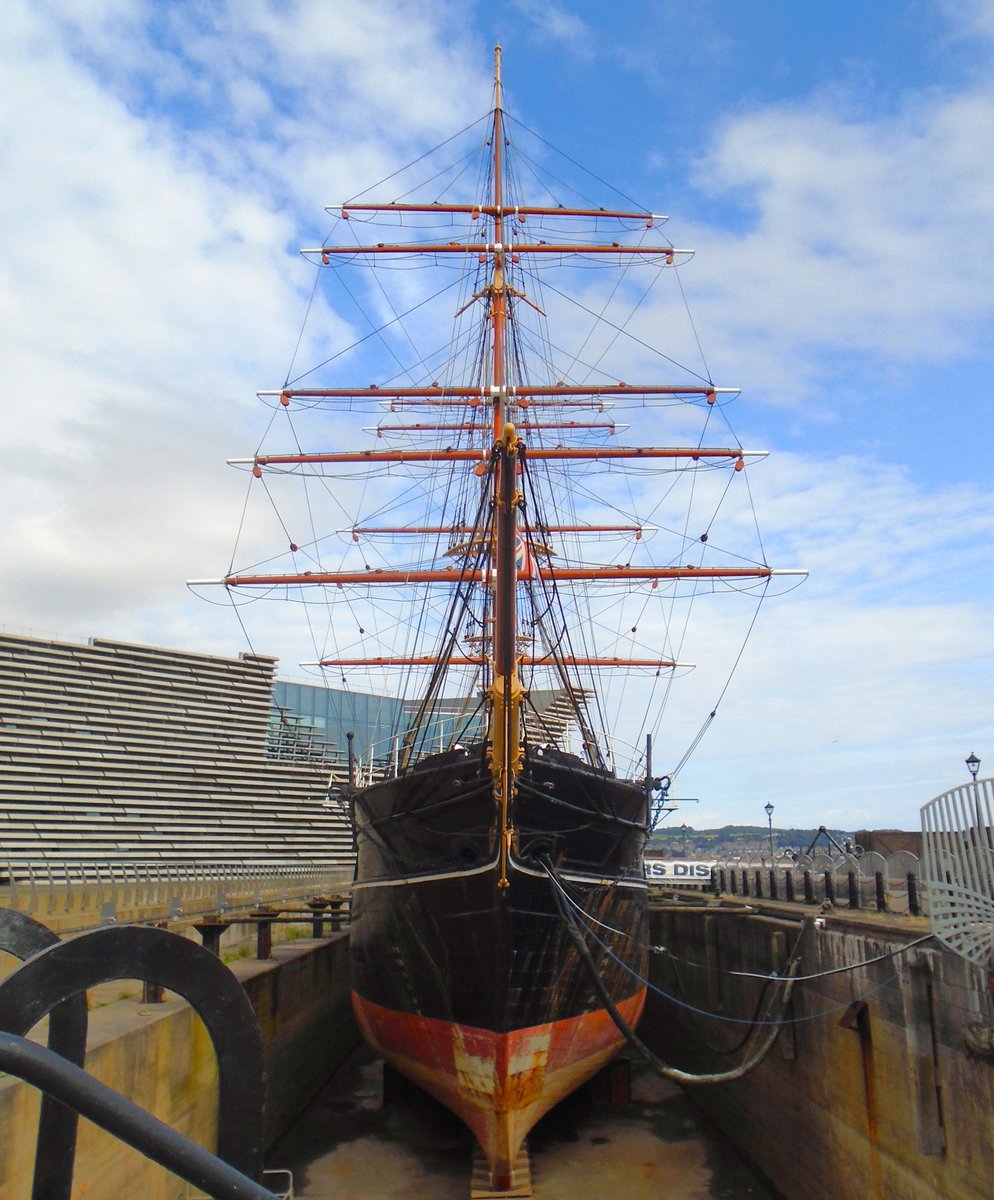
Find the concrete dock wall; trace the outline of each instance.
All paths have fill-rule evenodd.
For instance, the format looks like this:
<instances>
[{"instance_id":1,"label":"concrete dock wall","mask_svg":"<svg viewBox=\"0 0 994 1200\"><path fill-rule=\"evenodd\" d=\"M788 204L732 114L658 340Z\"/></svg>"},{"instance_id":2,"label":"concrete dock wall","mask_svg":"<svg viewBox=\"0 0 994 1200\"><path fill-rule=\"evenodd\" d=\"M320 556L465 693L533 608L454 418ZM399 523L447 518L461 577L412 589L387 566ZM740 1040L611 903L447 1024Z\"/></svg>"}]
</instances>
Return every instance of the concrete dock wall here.
<instances>
[{"instance_id":1,"label":"concrete dock wall","mask_svg":"<svg viewBox=\"0 0 994 1200\"><path fill-rule=\"evenodd\" d=\"M357 1044L359 1036L350 1011L346 934L338 934L329 939L296 941L275 947L273 960L261 963L247 958L232 964L257 1014L264 1039L268 1079L266 1141L271 1146L305 1108L323 1082ZM91 994L90 1031L86 1067L94 1075L202 1145L213 1148L215 1138L217 1077L213 1046L202 1023L185 1001L173 997L158 1005L142 1005L131 999L117 1000L117 985L104 985ZM86 1121L80 1121L73 1200L117 1200L124 1196L139 1196L144 1200L179 1200L186 1195L186 1184ZM25 1200L30 1197L40 1093L10 1076L0 1078L0 1199Z\"/></svg>"},{"instance_id":2,"label":"concrete dock wall","mask_svg":"<svg viewBox=\"0 0 994 1200\"><path fill-rule=\"evenodd\" d=\"M738 1048L761 1001L765 982L731 973L782 971L799 936L803 974L820 978L797 984L780 1041L768 1059L741 1081L692 1088L692 1096L737 1147L760 1168L780 1191L796 1200L985 1200L994 1194L994 1059L971 1055L963 1040L968 1026L992 1020L991 992L984 973L931 940L909 949L909 944L929 932L924 921L828 912L801 927L796 909L750 914L744 905L729 910L681 912L675 907L653 914L653 985L672 999L653 993L640 1032L669 1064L697 1073L723 1072L738 1064L750 1051ZM747 1021L741 1024L716 1020L692 1009Z\"/></svg>"},{"instance_id":3,"label":"concrete dock wall","mask_svg":"<svg viewBox=\"0 0 994 1200\"><path fill-rule=\"evenodd\" d=\"M274 963L256 963L246 959L232 967L241 978L260 1023L265 1049L268 1081L266 1135L267 1145L273 1145L298 1118L322 1086L361 1040L353 1018L349 990L348 935L340 934L328 941L298 942L274 948Z\"/></svg>"}]
</instances>

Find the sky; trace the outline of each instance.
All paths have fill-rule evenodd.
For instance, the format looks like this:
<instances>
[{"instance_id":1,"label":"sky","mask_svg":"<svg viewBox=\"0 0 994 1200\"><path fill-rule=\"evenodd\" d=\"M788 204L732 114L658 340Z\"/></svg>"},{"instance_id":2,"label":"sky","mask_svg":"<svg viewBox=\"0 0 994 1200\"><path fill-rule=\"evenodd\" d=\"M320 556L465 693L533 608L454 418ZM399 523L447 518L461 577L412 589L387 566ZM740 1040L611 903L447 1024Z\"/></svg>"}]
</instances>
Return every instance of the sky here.
<instances>
[{"instance_id":1,"label":"sky","mask_svg":"<svg viewBox=\"0 0 994 1200\"><path fill-rule=\"evenodd\" d=\"M324 235L324 205L354 193L488 111L494 43L503 44L506 104L515 117L653 210L670 214L669 236L698 253L682 277L713 375L743 389L737 432L772 454L754 485L765 541L776 564L809 569L804 586L766 607L719 716L679 780L680 824L764 823L768 801L777 826L916 829L925 802L964 779L971 751L994 773L994 269L994 0L883 0L819 4L790 0L507 1L387 0L5 0L0 9L0 628L71 640L96 636L231 655L247 648L231 612L193 597L185 583L225 569L243 501L243 482L224 460L255 447L265 419L254 392L281 384L293 352L313 275L296 251ZM281 657L284 675L299 676L278 623L256 645Z\"/></svg>"}]
</instances>

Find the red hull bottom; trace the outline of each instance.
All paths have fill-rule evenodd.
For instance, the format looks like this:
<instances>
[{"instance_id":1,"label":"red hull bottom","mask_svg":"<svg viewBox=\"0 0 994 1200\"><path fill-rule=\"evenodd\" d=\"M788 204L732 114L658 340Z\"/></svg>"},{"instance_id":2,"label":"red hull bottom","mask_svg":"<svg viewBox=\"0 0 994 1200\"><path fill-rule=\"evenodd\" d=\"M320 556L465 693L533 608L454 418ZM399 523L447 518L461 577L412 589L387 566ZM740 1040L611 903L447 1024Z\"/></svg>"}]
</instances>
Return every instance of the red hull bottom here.
<instances>
[{"instance_id":1,"label":"red hull bottom","mask_svg":"<svg viewBox=\"0 0 994 1200\"><path fill-rule=\"evenodd\" d=\"M615 1055L625 1041L608 1013L601 1009L580 1016L502 1034L395 1011L370 1002L352 992L353 1009L367 1042L388 1062L455 1113L474 1133L489 1163L494 1188L509 1188L514 1160L528 1132L543 1115L592 1076ZM645 1001L645 988L616 1005L627 1024L636 1025Z\"/></svg>"}]
</instances>

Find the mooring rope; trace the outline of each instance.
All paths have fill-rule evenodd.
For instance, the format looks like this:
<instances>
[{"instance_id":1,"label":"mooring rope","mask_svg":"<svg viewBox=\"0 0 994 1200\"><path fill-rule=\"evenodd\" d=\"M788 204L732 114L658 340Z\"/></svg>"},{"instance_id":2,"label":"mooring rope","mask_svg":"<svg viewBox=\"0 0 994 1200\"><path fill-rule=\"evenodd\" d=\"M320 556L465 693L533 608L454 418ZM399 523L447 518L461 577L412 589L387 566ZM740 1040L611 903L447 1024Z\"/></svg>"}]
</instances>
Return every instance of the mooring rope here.
<instances>
[{"instance_id":1,"label":"mooring rope","mask_svg":"<svg viewBox=\"0 0 994 1200\"><path fill-rule=\"evenodd\" d=\"M564 892L551 862L546 858L541 862L549 877L557 907L597 993L617 1028L636 1052L662 1077L687 1085L713 1084L733 1081L743 1077L762 1063L774 1046L783 1026L783 1018L790 1000L800 959L797 952L807 921L795 943L786 975L782 977L785 984L780 1003L780 1019L772 1023L770 1029L762 1043L751 1056L738 1066L725 1072L706 1074L693 1074L666 1064L642 1041L620 1013L601 976L582 931L564 899ZM771 995L766 1019L755 1024L766 1024L774 1001Z\"/></svg>"},{"instance_id":2,"label":"mooring rope","mask_svg":"<svg viewBox=\"0 0 994 1200\"><path fill-rule=\"evenodd\" d=\"M715 967L675 955L667 946L645 942L636 942L630 933L607 924L585 912L557 879L556 884L565 899L583 919L588 926L594 925L614 935L635 942L636 946L647 949L652 954L664 956L673 964L679 964L727 978L750 978L766 982L784 980L788 977L775 971L767 972L753 972ZM935 933L929 933L879 955L842 966L794 977L794 983L812 982L834 975L851 973L887 960L898 957L935 938ZM661 995L680 1003L675 997L654 988ZM721 1014L706 1014L722 1020ZM608 949L597 937L593 935L603 948ZM685 1005L693 1011L700 1012L704 1011ZM652 987L648 980L640 979L648 986ZM839 1011L831 1008L828 1013Z\"/></svg>"}]
</instances>

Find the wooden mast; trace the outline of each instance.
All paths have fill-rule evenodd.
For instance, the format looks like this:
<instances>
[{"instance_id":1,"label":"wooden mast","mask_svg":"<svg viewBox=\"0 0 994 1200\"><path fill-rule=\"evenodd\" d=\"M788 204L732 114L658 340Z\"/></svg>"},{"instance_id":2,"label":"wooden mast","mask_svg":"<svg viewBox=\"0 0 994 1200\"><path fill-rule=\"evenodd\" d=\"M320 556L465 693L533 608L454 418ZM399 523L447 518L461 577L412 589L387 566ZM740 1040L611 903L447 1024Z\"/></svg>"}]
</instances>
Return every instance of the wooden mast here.
<instances>
[{"instance_id":1,"label":"wooden mast","mask_svg":"<svg viewBox=\"0 0 994 1200\"><path fill-rule=\"evenodd\" d=\"M501 47L495 47L495 100L492 140L493 182L493 271L489 289L492 330L492 379L495 468L493 473L494 561L493 677L489 688L490 720L488 755L497 812L499 847L499 888L509 887L508 862L514 836L511 808L523 759L520 737L520 708L523 696L517 664L516 562L517 512L522 498L517 486L518 457L522 445L513 424L508 420L506 362L507 285L505 281L503 195L503 123L501 73Z\"/></svg>"},{"instance_id":2,"label":"wooden mast","mask_svg":"<svg viewBox=\"0 0 994 1200\"><path fill-rule=\"evenodd\" d=\"M448 214L471 217L470 237L463 239L324 246L302 252L326 266L368 256L470 256L490 265L489 281L472 299L484 302L483 327L491 339L489 368L475 384L372 385L361 387L282 388L258 393L285 408L320 401L337 403L349 411L362 411L373 402L391 412L408 408L459 408L455 423L409 424L395 428L412 432L447 431L475 435L425 448L262 454L229 462L248 467L257 478L269 473L334 478L336 464L355 464L388 471L392 465L464 463L489 482L490 526L465 547L449 547L448 556L467 548L475 551L461 566L396 569L365 565L364 569L237 573L193 583L219 583L228 587L353 586L480 585L492 603L481 658L491 665L485 696L489 717L486 739L500 861L500 885L506 887L517 781L523 766L521 666L537 661L520 651L517 605L518 579L540 586L564 582L675 584L681 581L763 581L785 573L764 565L713 567L698 562L651 566L628 562L599 566L556 566L548 546L523 545L521 475L526 453L521 431L615 429L613 423L567 420L574 409L604 412L620 400L647 408L669 403L713 404L739 391L701 381L677 385L555 382L533 383L510 374L510 343L515 265L523 255L543 260L599 255L672 267L675 257L694 253L658 242L525 240L517 235L531 216L633 222L649 230L667 219L649 212L511 205L505 193L505 140L500 47L495 47L490 194L479 204L380 202L341 205L341 218L350 221L349 213ZM726 462L737 471L766 452L734 447L663 447L553 444L539 436L526 455L537 462L643 463L671 471ZM560 666L591 665L665 669L680 665L661 661L570 657L556 656ZM541 537L556 532L628 532L641 539L640 526L555 525L538 528ZM459 532L457 527L354 528L353 541L366 534ZM430 665L419 655L363 659L374 664ZM446 659L454 665L471 665L473 654Z\"/></svg>"}]
</instances>

